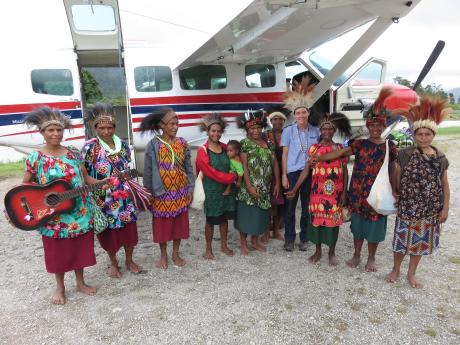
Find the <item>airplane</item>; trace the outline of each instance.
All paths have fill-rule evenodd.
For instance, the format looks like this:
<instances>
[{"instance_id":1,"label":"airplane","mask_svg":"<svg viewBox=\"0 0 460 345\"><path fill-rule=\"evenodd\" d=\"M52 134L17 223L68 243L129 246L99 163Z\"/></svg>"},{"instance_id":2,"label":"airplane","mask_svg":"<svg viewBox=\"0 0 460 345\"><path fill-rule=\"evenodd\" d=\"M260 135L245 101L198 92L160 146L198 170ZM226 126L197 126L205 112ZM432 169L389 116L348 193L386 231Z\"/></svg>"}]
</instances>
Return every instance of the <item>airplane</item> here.
<instances>
[{"instance_id":1,"label":"airplane","mask_svg":"<svg viewBox=\"0 0 460 345\"><path fill-rule=\"evenodd\" d=\"M21 152L29 152L40 147L44 141L39 133L24 126L21 121L27 112L44 105L61 110L72 119L72 131L65 136L63 144L81 147L86 139L94 135L91 128L85 128L82 119L87 102L82 80L86 71L96 68L109 68L122 79L126 92L126 105L115 107L118 135L127 140L134 149L135 166L142 172L145 146L152 136L140 134L139 125L143 117L151 111L165 107L173 108L179 116L180 126L178 135L184 137L193 147L205 142L205 134L200 132L198 124L202 115L211 112L221 112L230 125L223 140L242 137L242 131L236 128L235 120L243 111L282 105L282 96L291 82L307 74L317 83L315 90L315 109L320 112L342 111L351 119L353 126L363 125L362 102L374 100L385 81L386 61L372 58L353 73L347 73L348 69L385 30L408 14L420 1L386 0L236 0L229 1L199 0L154 1L142 0L43 0L26 2L8 2L8 9L0 13L0 29L3 34L0 40L3 47L16 47L2 50L0 69L3 81L0 89L0 145L11 147ZM366 23L370 26L337 63L333 64L313 49ZM415 102L416 94L411 89L395 85L396 97L387 101L391 109ZM25 21L19 20L25 11L36 14Z\"/></svg>"}]
</instances>

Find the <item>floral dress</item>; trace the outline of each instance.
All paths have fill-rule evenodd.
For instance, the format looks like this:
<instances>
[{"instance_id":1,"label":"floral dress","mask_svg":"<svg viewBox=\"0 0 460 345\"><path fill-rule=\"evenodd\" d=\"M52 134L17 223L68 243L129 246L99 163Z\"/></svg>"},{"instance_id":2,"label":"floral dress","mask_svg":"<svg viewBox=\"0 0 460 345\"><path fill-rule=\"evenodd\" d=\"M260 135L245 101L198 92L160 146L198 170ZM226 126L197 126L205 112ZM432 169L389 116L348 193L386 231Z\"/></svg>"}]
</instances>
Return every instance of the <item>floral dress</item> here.
<instances>
[{"instance_id":1,"label":"floral dress","mask_svg":"<svg viewBox=\"0 0 460 345\"><path fill-rule=\"evenodd\" d=\"M350 146L355 159L349 190L347 194L348 204L352 212L367 220L376 221L385 216L383 216L375 212L373 208L368 204L367 199L373 184L384 161L386 150L386 143L376 144L366 138L360 140L354 140ZM397 149L395 144L390 139L389 144L389 157L390 165L397 157Z\"/></svg>"},{"instance_id":2,"label":"floral dress","mask_svg":"<svg viewBox=\"0 0 460 345\"><path fill-rule=\"evenodd\" d=\"M255 198L250 195L243 181L238 197L239 200L250 206L255 206L267 210L271 208L271 192L272 174L273 150L271 147L265 148L258 145L253 141L247 138L246 138L241 141L241 152L246 153L247 155L247 162L249 173L249 178L252 185L257 191L259 193L259 197Z\"/></svg>"},{"instance_id":3,"label":"floral dress","mask_svg":"<svg viewBox=\"0 0 460 345\"><path fill-rule=\"evenodd\" d=\"M418 255L427 255L432 253L439 245L440 230L439 215L443 207L444 196L441 181L442 176L449 164L444 155L437 150L435 155L429 156L412 147L401 151L398 158L398 162L401 168L400 191L400 196L393 240L393 251L403 254Z\"/></svg>"},{"instance_id":4,"label":"floral dress","mask_svg":"<svg viewBox=\"0 0 460 345\"><path fill-rule=\"evenodd\" d=\"M68 152L64 155L60 156L49 156L39 151L34 151L30 153L26 160L26 171L32 174L34 181L40 185L45 185L57 179L64 179L75 189L83 185L83 177L79 166L83 163L83 159L76 148L69 148ZM75 198L75 207L69 212L54 216L45 226L39 228L38 231L43 236L54 238L73 238L84 234L88 232L92 229L92 212L87 193Z\"/></svg>"},{"instance_id":5,"label":"floral dress","mask_svg":"<svg viewBox=\"0 0 460 345\"><path fill-rule=\"evenodd\" d=\"M312 171L312 181L309 208L312 225L316 227L323 226L332 228L340 226L343 222L342 217L342 208L337 204L344 188L343 183L343 174L342 165L347 162L346 158L336 160L319 162ZM309 156L322 155L343 148L342 144L333 144L329 145L319 144L313 144L309 151Z\"/></svg>"},{"instance_id":6,"label":"floral dress","mask_svg":"<svg viewBox=\"0 0 460 345\"><path fill-rule=\"evenodd\" d=\"M96 204L102 209L108 220L108 229L117 229L124 228L126 224L133 222L137 220L136 210L132 200L129 195L129 188L124 181L117 186L106 190L101 189L94 192L93 193ZM113 175L113 171L112 164L109 160L107 153L100 144L98 138L94 138L85 143L82 152L85 161L84 163L89 175L98 180L102 180ZM120 171L128 170L131 155L129 147L127 143L122 140L120 152L109 156L116 168Z\"/></svg>"}]
</instances>

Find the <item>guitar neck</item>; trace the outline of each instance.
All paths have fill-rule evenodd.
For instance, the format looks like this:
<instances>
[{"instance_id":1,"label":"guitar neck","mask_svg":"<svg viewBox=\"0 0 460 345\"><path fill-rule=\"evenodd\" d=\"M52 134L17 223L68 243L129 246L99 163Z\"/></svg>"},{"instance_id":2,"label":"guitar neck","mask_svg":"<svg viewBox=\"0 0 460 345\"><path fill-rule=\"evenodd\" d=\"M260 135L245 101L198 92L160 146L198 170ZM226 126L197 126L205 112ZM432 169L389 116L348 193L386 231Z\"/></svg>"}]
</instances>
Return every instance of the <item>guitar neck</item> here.
<instances>
[{"instance_id":1,"label":"guitar neck","mask_svg":"<svg viewBox=\"0 0 460 345\"><path fill-rule=\"evenodd\" d=\"M89 192L92 192L99 189L108 182L104 180L91 185L87 185L80 187L76 188L76 189L61 193L59 197L63 200L65 200L75 198Z\"/></svg>"}]
</instances>

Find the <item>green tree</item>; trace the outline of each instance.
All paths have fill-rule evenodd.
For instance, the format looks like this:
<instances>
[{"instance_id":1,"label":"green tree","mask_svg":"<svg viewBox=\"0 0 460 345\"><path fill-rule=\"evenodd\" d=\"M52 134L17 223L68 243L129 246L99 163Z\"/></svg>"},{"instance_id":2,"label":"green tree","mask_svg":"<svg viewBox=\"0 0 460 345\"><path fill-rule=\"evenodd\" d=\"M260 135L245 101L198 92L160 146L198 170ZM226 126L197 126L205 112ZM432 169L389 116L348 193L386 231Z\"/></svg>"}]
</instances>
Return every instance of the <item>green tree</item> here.
<instances>
[{"instance_id":1,"label":"green tree","mask_svg":"<svg viewBox=\"0 0 460 345\"><path fill-rule=\"evenodd\" d=\"M449 103L451 104L455 104L455 98L453 93L449 93Z\"/></svg>"},{"instance_id":2,"label":"green tree","mask_svg":"<svg viewBox=\"0 0 460 345\"><path fill-rule=\"evenodd\" d=\"M416 90L417 94L423 96L423 95L427 95L433 97L439 97L443 99L448 99L449 97L448 95L441 86L434 83L424 86L421 84L418 86ZM392 80L397 84L406 86L413 89L414 83L406 79L399 76L397 76Z\"/></svg>"},{"instance_id":3,"label":"green tree","mask_svg":"<svg viewBox=\"0 0 460 345\"><path fill-rule=\"evenodd\" d=\"M83 89L85 97L87 103L94 103L101 100L103 97L103 95L99 87L98 83L94 77L89 71L83 70L82 73L82 79Z\"/></svg>"}]
</instances>

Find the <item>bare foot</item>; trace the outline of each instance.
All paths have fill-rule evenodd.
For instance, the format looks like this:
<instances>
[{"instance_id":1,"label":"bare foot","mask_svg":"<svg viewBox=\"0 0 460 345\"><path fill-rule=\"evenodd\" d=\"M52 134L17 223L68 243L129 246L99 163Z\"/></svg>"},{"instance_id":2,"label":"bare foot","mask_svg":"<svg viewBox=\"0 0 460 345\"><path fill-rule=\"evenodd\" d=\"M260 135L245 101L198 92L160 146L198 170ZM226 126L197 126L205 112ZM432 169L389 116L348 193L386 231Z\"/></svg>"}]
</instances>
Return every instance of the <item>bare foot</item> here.
<instances>
[{"instance_id":1,"label":"bare foot","mask_svg":"<svg viewBox=\"0 0 460 345\"><path fill-rule=\"evenodd\" d=\"M360 261L360 257L355 256L354 255L351 259L346 261L346 263L349 267L354 268L356 268L359 264L361 260Z\"/></svg>"},{"instance_id":2,"label":"bare foot","mask_svg":"<svg viewBox=\"0 0 460 345\"><path fill-rule=\"evenodd\" d=\"M97 290L97 288L93 286L88 285L85 283L79 283L81 284L77 284L77 291L78 291L85 294L90 295L95 295Z\"/></svg>"},{"instance_id":3,"label":"bare foot","mask_svg":"<svg viewBox=\"0 0 460 345\"><path fill-rule=\"evenodd\" d=\"M375 259L372 259L368 258L368 260L365 266L365 271L368 272L376 272L377 270L376 266L375 265Z\"/></svg>"},{"instance_id":4,"label":"bare foot","mask_svg":"<svg viewBox=\"0 0 460 345\"><path fill-rule=\"evenodd\" d=\"M284 241L284 237L282 233L278 230L275 230L273 233L273 238L279 240Z\"/></svg>"},{"instance_id":5,"label":"bare foot","mask_svg":"<svg viewBox=\"0 0 460 345\"><path fill-rule=\"evenodd\" d=\"M122 277L122 274L120 270L120 267L118 266L111 265L109 269L108 274L110 278L116 278L118 279Z\"/></svg>"},{"instance_id":6,"label":"bare foot","mask_svg":"<svg viewBox=\"0 0 460 345\"><path fill-rule=\"evenodd\" d=\"M226 246L225 247L221 247L221 252L222 252L228 256L230 256L230 257L234 256L234 252Z\"/></svg>"},{"instance_id":7,"label":"bare foot","mask_svg":"<svg viewBox=\"0 0 460 345\"><path fill-rule=\"evenodd\" d=\"M51 299L51 303L55 305L63 305L66 303L65 290L66 289L63 289L57 288L53 295Z\"/></svg>"},{"instance_id":8,"label":"bare foot","mask_svg":"<svg viewBox=\"0 0 460 345\"><path fill-rule=\"evenodd\" d=\"M163 269L167 269L168 267L168 258L166 257L161 257L159 261L156 263L156 267Z\"/></svg>"},{"instance_id":9,"label":"bare foot","mask_svg":"<svg viewBox=\"0 0 460 345\"><path fill-rule=\"evenodd\" d=\"M261 244L257 241L252 241L251 243L251 247L255 250L265 252L266 250L266 248Z\"/></svg>"},{"instance_id":10,"label":"bare foot","mask_svg":"<svg viewBox=\"0 0 460 345\"><path fill-rule=\"evenodd\" d=\"M321 253L316 252L311 256L310 256L308 260L310 261L308 262L315 264L313 263L317 263L320 259L321 257Z\"/></svg>"},{"instance_id":11,"label":"bare foot","mask_svg":"<svg viewBox=\"0 0 460 345\"><path fill-rule=\"evenodd\" d=\"M137 274L141 272L142 271L142 267L138 265L133 261L126 263L126 267L129 272Z\"/></svg>"},{"instance_id":12,"label":"bare foot","mask_svg":"<svg viewBox=\"0 0 460 345\"><path fill-rule=\"evenodd\" d=\"M397 272L394 268L385 278L385 281L390 283L394 283L398 279L400 274L399 269Z\"/></svg>"},{"instance_id":13,"label":"bare foot","mask_svg":"<svg viewBox=\"0 0 460 345\"><path fill-rule=\"evenodd\" d=\"M269 234L265 233L260 237L260 239L261 243L266 244L264 245L268 244L269 240Z\"/></svg>"},{"instance_id":14,"label":"bare foot","mask_svg":"<svg viewBox=\"0 0 460 345\"><path fill-rule=\"evenodd\" d=\"M241 255L246 256L250 255L249 254L249 250L247 246L242 246L241 245L240 250Z\"/></svg>"},{"instance_id":15,"label":"bare foot","mask_svg":"<svg viewBox=\"0 0 460 345\"><path fill-rule=\"evenodd\" d=\"M423 285L417 281L415 275L407 275L407 279L409 284L412 288L420 289L423 288Z\"/></svg>"},{"instance_id":16,"label":"bare foot","mask_svg":"<svg viewBox=\"0 0 460 345\"><path fill-rule=\"evenodd\" d=\"M183 259L177 254L177 255L172 256L172 259L175 265L179 267L181 267L185 265L186 263L187 262Z\"/></svg>"},{"instance_id":17,"label":"bare foot","mask_svg":"<svg viewBox=\"0 0 460 345\"><path fill-rule=\"evenodd\" d=\"M335 255L329 255L329 265L332 266L337 266L338 264L337 259Z\"/></svg>"},{"instance_id":18,"label":"bare foot","mask_svg":"<svg viewBox=\"0 0 460 345\"><path fill-rule=\"evenodd\" d=\"M213 253L211 252L213 251L207 251L203 254L203 258L207 260L215 260L215 257Z\"/></svg>"}]
</instances>

